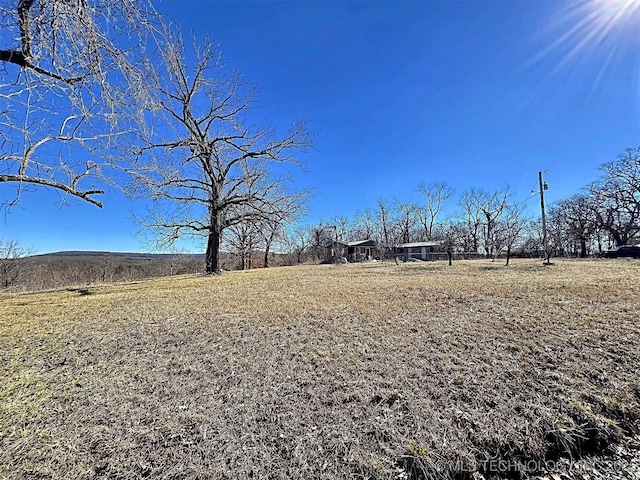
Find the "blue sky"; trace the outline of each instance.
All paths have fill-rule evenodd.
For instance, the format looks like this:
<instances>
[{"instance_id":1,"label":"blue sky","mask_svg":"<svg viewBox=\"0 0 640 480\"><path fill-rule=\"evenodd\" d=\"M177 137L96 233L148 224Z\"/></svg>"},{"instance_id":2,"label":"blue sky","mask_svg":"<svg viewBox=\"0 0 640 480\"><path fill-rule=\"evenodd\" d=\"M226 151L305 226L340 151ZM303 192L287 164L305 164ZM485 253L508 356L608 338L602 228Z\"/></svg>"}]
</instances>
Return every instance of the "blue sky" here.
<instances>
[{"instance_id":1,"label":"blue sky","mask_svg":"<svg viewBox=\"0 0 640 480\"><path fill-rule=\"evenodd\" d=\"M517 200L530 198L531 212L537 212L538 200L529 193L537 187L537 171L546 169L549 186L547 202L568 197L598 177L598 165L613 159L627 147L640 146L640 6L613 23L627 2L453 1L258 1L161 0L155 6L197 40L208 36L219 45L227 62L244 75L245 81L259 88L256 123L267 122L285 129L293 120L305 118L317 138L315 148L303 155L307 172L298 176L297 187L312 186L316 191L307 224L336 215L352 216L359 210L374 208L378 198L420 202L419 182L446 181L459 193L473 186L491 190L508 184ZM0 238L15 239L41 253L60 250L145 251L130 213L145 206L114 192L105 195L103 210L72 199L61 209L57 193L37 190L23 195L22 204L5 213L0 224ZM0 184L0 201L11 197L12 186ZM456 198L447 207L454 211Z\"/></svg>"}]
</instances>

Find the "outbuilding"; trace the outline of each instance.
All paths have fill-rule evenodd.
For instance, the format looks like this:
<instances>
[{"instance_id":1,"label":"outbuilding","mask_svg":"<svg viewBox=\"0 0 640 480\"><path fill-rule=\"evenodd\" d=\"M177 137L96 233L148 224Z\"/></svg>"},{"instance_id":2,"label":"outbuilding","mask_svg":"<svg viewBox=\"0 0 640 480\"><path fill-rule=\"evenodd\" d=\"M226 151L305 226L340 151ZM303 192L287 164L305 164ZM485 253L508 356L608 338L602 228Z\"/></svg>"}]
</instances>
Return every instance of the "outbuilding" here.
<instances>
[{"instance_id":1,"label":"outbuilding","mask_svg":"<svg viewBox=\"0 0 640 480\"><path fill-rule=\"evenodd\" d=\"M416 242L400 244L397 248L396 255L407 261L414 259L425 260L435 260L440 258L444 253L446 256L446 252L443 247L441 242L435 241L424 241L420 242Z\"/></svg>"}]
</instances>

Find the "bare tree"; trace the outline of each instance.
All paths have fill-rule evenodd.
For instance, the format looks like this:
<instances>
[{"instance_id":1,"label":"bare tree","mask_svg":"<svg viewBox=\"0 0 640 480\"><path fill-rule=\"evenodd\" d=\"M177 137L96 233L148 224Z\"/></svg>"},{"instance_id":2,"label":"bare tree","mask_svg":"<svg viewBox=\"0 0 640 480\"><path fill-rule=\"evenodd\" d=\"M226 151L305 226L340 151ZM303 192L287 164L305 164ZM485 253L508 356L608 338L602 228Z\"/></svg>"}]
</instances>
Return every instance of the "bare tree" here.
<instances>
[{"instance_id":1,"label":"bare tree","mask_svg":"<svg viewBox=\"0 0 640 480\"><path fill-rule=\"evenodd\" d=\"M245 222L286 215L282 207L305 199L308 192L291 193L287 188L292 173L284 167L301 165L295 154L312 143L303 123L295 125L287 135L280 137L273 128L249 127L247 118L253 95L242 91L237 74L225 75L218 53L208 40L196 53L195 60L186 62L182 40L176 38L168 43L162 53L164 61L152 81L154 91L159 100L154 125L146 125L144 147L139 150L138 167L140 174L133 187L133 192L153 199L155 203L150 215L142 221L145 226L154 230L158 236L158 246L168 245L183 235L205 236L207 240L206 255L206 273L220 273L219 254L222 234L228 228Z\"/></svg>"},{"instance_id":2,"label":"bare tree","mask_svg":"<svg viewBox=\"0 0 640 480\"><path fill-rule=\"evenodd\" d=\"M164 275L173 276L179 274L180 271L188 268L190 263L194 262L190 257L186 249L175 247L171 248L169 254L165 272L163 272Z\"/></svg>"},{"instance_id":3,"label":"bare tree","mask_svg":"<svg viewBox=\"0 0 640 480\"><path fill-rule=\"evenodd\" d=\"M129 76L136 73L135 62L129 55L135 45L132 41L145 41L156 14L150 2L134 0L20 0L16 1L2 0L0 4L0 26L5 44L0 47L0 60L49 78L70 84L80 82L90 77L97 78L101 82L109 83L109 75L114 68Z\"/></svg>"},{"instance_id":4,"label":"bare tree","mask_svg":"<svg viewBox=\"0 0 640 480\"><path fill-rule=\"evenodd\" d=\"M306 206L304 202L297 198L286 198L282 201L291 201L290 205L280 205L280 211L275 215L253 218L248 214L247 220L230 227L225 235L226 243L233 248L240 259L240 269L253 269L253 255L261 250L263 263L262 268L269 268L269 259L274 244L284 239L287 226L293 225L296 220L305 212Z\"/></svg>"},{"instance_id":5,"label":"bare tree","mask_svg":"<svg viewBox=\"0 0 640 480\"><path fill-rule=\"evenodd\" d=\"M274 243L277 239L282 237L284 233L284 229L286 222L282 221L276 217L267 220L263 222L260 231L263 243L263 268L269 268L269 254L271 253L271 249Z\"/></svg>"},{"instance_id":6,"label":"bare tree","mask_svg":"<svg viewBox=\"0 0 640 480\"><path fill-rule=\"evenodd\" d=\"M566 255L568 250L569 245L565 220L559 213L559 211L552 209L546 219L546 242L544 241L545 237L543 233L540 218L535 222L532 228L538 249L543 253L545 260L543 265L551 265L551 256Z\"/></svg>"},{"instance_id":7,"label":"bare tree","mask_svg":"<svg viewBox=\"0 0 640 480\"><path fill-rule=\"evenodd\" d=\"M311 229L307 226L297 226L286 233L283 239L292 264L301 264L307 252L312 243L311 238Z\"/></svg>"},{"instance_id":8,"label":"bare tree","mask_svg":"<svg viewBox=\"0 0 640 480\"><path fill-rule=\"evenodd\" d=\"M495 227L495 236L498 240L496 243L496 248L499 252L504 247L506 247L506 257L505 266L509 265L513 247L521 240L526 229L531 220L525 216L525 209L523 204L507 204L504 208L502 217L498 221Z\"/></svg>"},{"instance_id":9,"label":"bare tree","mask_svg":"<svg viewBox=\"0 0 640 480\"><path fill-rule=\"evenodd\" d=\"M564 226L567 238L571 241L579 243L579 256L583 258L588 256L589 251L588 247L597 228L596 213L596 207L593 197L583 194L577 194L565 200L560 201L553 205L549 213L550 217L559 217L559 220Z\"/></svg>"},{"instance_id":10,"label":"bare tree","mask_svg":"<svg viewBox=\"0 0 640 480\"><path fill-rule=\"evenodd\" d=\"M312 255L316 261L324 261L328 260L327 248L329 245L333 245L335 238L335 231L334 226L325 223L321 220L318 224L312 225L309 229L309 239Z\"/></svg>"},{"instance_id":11,"label":"bare tree","mask_svg":"<svg viewBox=\"0 0 640 480\"><path fill-rule=\"evenodd\" d=\"M113 276L115 267L115 260L113 255L107 253L103 255L101 260L98 265L99 271L99 281L105 283L113 280Z\"/></svg>"},{"instance_id":12,"label":"bare tree","mask_svg":"<svg viewBox=\"0 0 640 480\"><path fill-rule=\"evenodd\" d=\"M239 261L238 267L240 270L251 269L253 266L253 254L260 240L260 235L257 224L248 221L244 221L233 225L226 229L224 236L224 243L230 247L235 253Z\"/></svg>"},{"instance_id":13,"label":"bare tree","mask_svg":"<svg viewBox=\"0 0 640 480\"><path fill-rule=\"evenodd\" d=\"M438 224L432 233L434 238L440 239L443 248L445 249L448 259L448 265L452 267L453 261L453 256L456 249L459 246L463 243L463 239L466 233L467 227L466 222L459 222L451 220L443 224Z\"/></svg>"},{"instance_id":14,"label":"bare tree","mask_svg":"<svg viewBox=\"0 0 640 480\"><path fill-rule=\"evenodd\" d=\"M129 0L103 0L99 2L84 0L0 0L0 63L0 123L1 127L0 168L0 182L11 182L17 186L16 195L9 205L18 203L22 191L32 186L50 188L64 196L71 195L98 206L103 206L96 196L104 193L106 168L115 166L120 168L123 157L117 155L119 140L130 128L130 120L136 106L142 106L146 97L142 82L144 74L146 44L157 17L150 2Z\"/></svg>"},{"instance_id":15,"label":"bare tree","mask_svg":"<svg viewBox=\"0 0 640 480\"><path fill-rule=\"evenodd\" d=\"M605 172L606 177L616 180L621 183L628 192L632 195L640 195L640 147L627 149L618 156L617 160L603 164L600 169ZM637 196L634 199L639 200Z\"/></svg>"},{"instance_id":16,"label":"bare tree","mask_svg":"<svg viewBox=\"0 0 640 480\"><path fill-rule=\"evenodd\" d=\"M482 211L483 220L484 246L487 257L493 257L496 248L495 243L495 231L498 223L507 205L507 201L509 196L509 188L494 191L493 193L483 192L481 196L480 210Z\"/></svg>"},{"instance_id":17,"label":"bare tree","mask_svg":"<svg viewBox=\"0 0 640 480\"><path fill-rule=\"evenodd\" d=\"M396 225L400 233L400 239L401 243L407 243L411 242L415 228L417 217L417 209L415 205L407 202L402 202L397 199L394 199L394 206L397 210L396 221Z\"/></svg>"},{"instance_id":18,"label":"bare tree","mask_svg":"<svg viewBox=\"0 0 640 480\"><path fill-rule=\"evenodd\" d=\"M359 212L357 213L353 222L352 233L353 239L363 239L367 240L371 239L375 239L375 218L373 213L368 208L363 212Z\"/></svg>"},{"instance_id":19,"label":"bare tree","mask_svg":"<svg viewBox=\"0 0 640 480\"><path fill-rule=\"evenodd\" d=\"M589 190L594 202L593 210L598 227L607 232L611 237L617 246L625 245L640 238L640 148L628 149L620 155L616 161L605 163L601 168L605 173L604 177L590 186Z\"/></svg>"},{"instance_id":20,"label":"bare tree","mask_svg":"<svg viewBox=\"0 0 640 480\"><path fill-rule=\"evenodd\" d=\"M0 240L0 284L3 289L7 289L16 283L24 271L27 257L32 254L31 250L23 248L16 240L4 241Z\"/></svg>"},{"instance_id":21,"label":"bare tree","mask_svg":"<svg viewBox=\"0 0 640 480\"><path fill-rule=\"evenodd\" d=\"M350 227L350 223L348 218L344 216L333 216L329 222L330 226L334 229L335 234L334 239L338 241L347 241L349 238Z\"/></svg>"},{"instance_id":22,"label":"bare tree","mask_svg":"<svg viewBox=\"0 0 640 480\"><path fill-rule=\"evenodd\" d=\"M470 247L473 252L477 254L480 244L481 227L483 223L482 210L482 204L484 195L484 191L473 188L471 188L462 193L459 203L463 210L464 220L467 226L467 231L470 242Z\"/></svg>"},{"instance_id":23,"label":"bare tree","mask_svg":"<svg viewBox=\"0 0 640 480\"><path fill-rule=\"evenodd\" d=\"M390 203L382 198L377 201L376 224L377 233L376 237L376 241L380 247L381 253L381 259L384 260L386 253L393 249L394 254L394 258L397 264L397 258L395 258L395 250L397 242L395 236L395 221L393 217L393 209Z\"/></svg>"},{"instance_id":24,"label":"bare tree","mask_svg":"<svg viewBox=\"0 0 640 480\"><path fill-rule=\"evenodd\" d=\"M626 245L633 240L640 237L640 201L633 199L620 183L612 179L606 179L590 185L589 190L594 200L594 217L598 227L605 231L617 246Z\"/></svg>"},{"instance_id":25,"label":"bare tree","mask_svg":"<svg viewBox=\"0 0 640 480\"><path fill-rule=\"evenodd\" d=\"M306 202L308 198L296 196L290 196L287 198L283 198L282 202L289 202L289 204L281 204L279 210L275 215L263 217L257 221L256 227L261 240L261 246L263 250L263 268L269 268L269 258L273 245L279 240L283 240L285 236L285 231L287 227L295 224L306 212L308 206Z\"/></svg>"},{"instance_id":26,"label":"bare tree","mask_svg":"<svg viewBox=\"0 0 640 480\"><path fill-rule=\"evenodd\" d=\"M480 245L480 240L482 240L482 246L487 257L492 257L495 250L495 237L494 239L496 225L506 206L509 195L509 187L489 192L482 189L472 188L462 193L460 200L460 205L463 209L469 237L470 237L473 250L477 252Z\"/></svg>"},{"instance_id":27,"label":"bare tree","mask_svg":"<svg viewBox=\"0 0 640 480\"><path fill-rule=\"evenodd\" d=\"M417 209L418 219L423 228L425 239L430 241L433 237L433 233L437 218L441 212L444 204L452 197L454 191L445 181L440 181L429 184L422 182L418 185L418 190L425 195L426 205Z\"/></svg>"}]
</instances>

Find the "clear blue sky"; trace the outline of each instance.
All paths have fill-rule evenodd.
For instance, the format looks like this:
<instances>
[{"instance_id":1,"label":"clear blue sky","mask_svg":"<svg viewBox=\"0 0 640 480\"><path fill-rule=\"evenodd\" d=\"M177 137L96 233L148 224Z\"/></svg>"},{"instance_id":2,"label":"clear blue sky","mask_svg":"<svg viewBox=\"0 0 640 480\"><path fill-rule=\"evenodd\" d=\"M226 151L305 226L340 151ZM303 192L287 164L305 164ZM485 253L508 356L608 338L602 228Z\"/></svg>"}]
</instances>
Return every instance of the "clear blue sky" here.
<instances>
[{"instance_id":1,"label":"clear blue sky","mask_svg":"<svg viewBox=\"0 0 640 480\"><path fill-rule=\"evenodd\" d=\"M490 190L509 184L516 198L524 201L537 186L537 171L548 171L548 202L568 197L598 177L598 165L613 159L627 147L640 146L640 1L543 2L539 1L258 1L161 0L155 6L198 40L207 35L219 44L225 59L260 89L257 119L286 128L292 120L306 118L317 139L315 149L304 155L307 173L299 176L298 185L316 188L308 223L373 207L378 198L420 201L417 183L445 180L459 193L472 186ZM144 251L130 212L144 207L113 192L105 196L103 210L73 199L61 209L55 192L39 191L23 195L21 204L2 216L0 238L15 239L41 253L60 250ZM0 199L10 198L12 186L0 185ZM618 22L614 22L627 4L633 5ZM530 197L532 212L537 208L537 197ZM448 206L455 209L456 198Z\"/></svg>"}]
</instances>

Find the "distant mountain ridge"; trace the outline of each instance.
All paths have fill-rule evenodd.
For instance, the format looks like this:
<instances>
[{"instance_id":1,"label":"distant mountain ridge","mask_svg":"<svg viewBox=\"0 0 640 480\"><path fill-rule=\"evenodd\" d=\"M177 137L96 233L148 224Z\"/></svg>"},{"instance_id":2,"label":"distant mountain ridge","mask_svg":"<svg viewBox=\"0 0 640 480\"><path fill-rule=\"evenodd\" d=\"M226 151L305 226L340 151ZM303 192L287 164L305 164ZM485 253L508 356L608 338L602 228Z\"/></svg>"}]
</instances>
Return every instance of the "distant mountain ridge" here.
<instances>
[{"instance_id":1,"label":"distant mountain ridge","mask_svg":"<svg viewBox=\"0 0 640 480\"><path fill-rule=\"evenodd\" d=\"M72 257L76 258L81 257L107 257L116 258L139 259L165 259L179 255L185 258L191 258L195 260L205 260L205 254L196 254L190 253L186 254L164 253L147 253L125 252L93 251L60 251L44 254L32 255L31 258L44 258L49 257L68 258Z\"/></svg>"}]
</instances>

